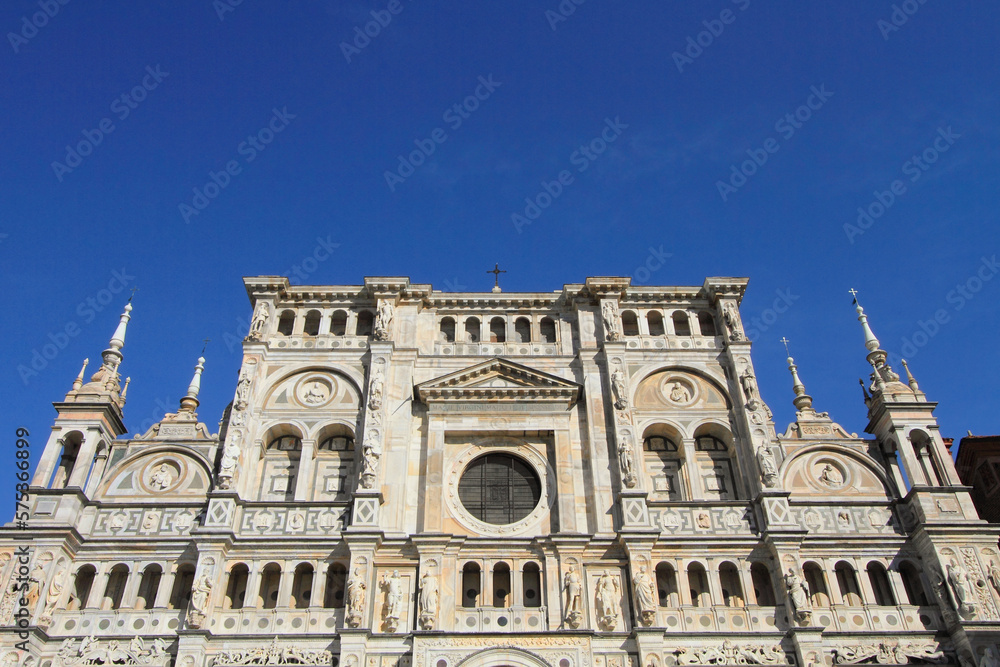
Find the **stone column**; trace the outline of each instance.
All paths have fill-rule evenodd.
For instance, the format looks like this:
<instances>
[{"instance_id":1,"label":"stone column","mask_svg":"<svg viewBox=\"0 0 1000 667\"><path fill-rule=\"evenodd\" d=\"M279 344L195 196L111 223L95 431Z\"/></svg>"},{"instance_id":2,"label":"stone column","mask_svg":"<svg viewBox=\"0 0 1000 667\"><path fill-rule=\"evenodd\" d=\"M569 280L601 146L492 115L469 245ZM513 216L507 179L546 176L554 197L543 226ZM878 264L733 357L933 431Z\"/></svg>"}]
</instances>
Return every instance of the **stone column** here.
<instances>
[{"instance_id":1,"label":"stone column","mask_svg":"<svg viewBox=\"0 0 1000 667\"><path fill-rule=\"evenodd\" d=\"M87 428L83 442L80 446L78 454L72 471L67 482L66 487L77 487L82 489L86 482L96 451L97 445L102 435L99 430L92 428Z\"/></svg>"},{"instance_id":2,"label":"stone column","mask_svg":"<svg viewBox=\"0 0 1000 667\"><path fill-rule=\"evenodd\" d=\"M315 464L315 452L316 443L314 439L303 439L296 479L295 483L294 500L297 502L306 502L312 499L313 485L313 472Z\"/></svg>"},{"instance_id":3,"label":"stone column","mask_svg":"<svg viewBox=\"0 0 1000 667\"><path fill-rule=\"evenodd\" d=\"M47 487L48 483L52 476L61 458L63 447L62 443L66 433L66 429L51 432L42 454L31 482L31 486L40 487Z\"/></svg>"},{"instance_id":4,"label":"stone column","mask_svg":"<svg viewBox=\"0 0 1000 667\"><path fill-rule=\"evenodd\" d=\"M258 561L252 561L248 563L248 575L246 592L244 598L244 608L261 608L260 599L260 589L261 571L264 564Z\"/></svg>"},{"instance_id":5,"label":"stone column","mask_svg":"<svg viewBox=\"0 0 1000 667\"><path fill-rule=\"evenodd\" d=\"M154 601L154 608L160 609L164 609L168 607L175 580L176 572L176 565L166 567L162 574Z\"/></svg>"},{"instance_id":6,"label":"stone column","mask_svg":"<svg viewBox=\"0 0 1000 667\"><path fill-rule=\"evenodd\" d=\"M134 609L136 603L138 591L140 585L143 577L142 567L140 562L131 562L130 575L121 600L120 609Z\"/></svg>"},{"instance_id":7,"label":"stone column","mask_svg":"<svg viewBox=\"0 0 1000 667\"><path fill-rule=\"evenodd\" d=\"M97 489L101 481L107 465L110 447L102 447L97 453L93 468L85 490L85 494L88 498L93 496Z\"/></svg>"},{"instance_id":8,"label":"stone column","mask_svg":"<svg viewBox=\"0 0 1000 667\"><path fill-rule=\"evenodd\" d=\"M292 590L295 573L294 564L284 561L282 564L282 569L280 577L279 590L276 608L282 609L289 607L292 595Z\"/></svg>"}]
</instances>

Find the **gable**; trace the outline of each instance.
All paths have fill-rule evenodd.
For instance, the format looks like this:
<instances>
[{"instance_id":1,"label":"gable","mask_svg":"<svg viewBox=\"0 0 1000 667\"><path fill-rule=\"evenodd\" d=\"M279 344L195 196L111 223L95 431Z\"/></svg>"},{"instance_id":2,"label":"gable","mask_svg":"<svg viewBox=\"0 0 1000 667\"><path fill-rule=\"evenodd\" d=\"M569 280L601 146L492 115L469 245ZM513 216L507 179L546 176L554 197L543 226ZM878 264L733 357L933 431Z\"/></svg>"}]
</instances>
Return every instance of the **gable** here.
<instances>
[{"instance_id":1,"label":"gable","mask_svg":"<svg viewBox=\"0 0 1000 667\"><path fill-rule=\"evenodd\" d=\"M495 358L417 385L415 391L418 400L426 404L449 402L486 402L509 401L572 405L579 397L582 386L554 375L500 358Z\"/></svg>"}]
</instances>

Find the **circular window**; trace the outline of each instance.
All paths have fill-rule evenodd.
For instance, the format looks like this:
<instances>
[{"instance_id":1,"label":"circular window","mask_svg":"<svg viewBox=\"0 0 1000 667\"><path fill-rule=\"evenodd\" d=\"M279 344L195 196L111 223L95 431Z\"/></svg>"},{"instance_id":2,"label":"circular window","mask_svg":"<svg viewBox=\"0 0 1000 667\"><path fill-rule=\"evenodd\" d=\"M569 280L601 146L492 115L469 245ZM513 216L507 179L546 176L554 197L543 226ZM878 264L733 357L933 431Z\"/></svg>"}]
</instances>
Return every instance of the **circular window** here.
<instances>
[{"instance_id":1,"label":"circular window","mask_svg":"<svg viewBox=\"0 0 1000 667\"><path fill-rule=\"evenodd\" d=\"M508 454L492 453L473 460L464 471L458 485L458 496L465 509L478 520L495 525L506 525L515 523L529 516L541 500L541 482L535 471L527 462Z\"/></svg>"}]
</instances>

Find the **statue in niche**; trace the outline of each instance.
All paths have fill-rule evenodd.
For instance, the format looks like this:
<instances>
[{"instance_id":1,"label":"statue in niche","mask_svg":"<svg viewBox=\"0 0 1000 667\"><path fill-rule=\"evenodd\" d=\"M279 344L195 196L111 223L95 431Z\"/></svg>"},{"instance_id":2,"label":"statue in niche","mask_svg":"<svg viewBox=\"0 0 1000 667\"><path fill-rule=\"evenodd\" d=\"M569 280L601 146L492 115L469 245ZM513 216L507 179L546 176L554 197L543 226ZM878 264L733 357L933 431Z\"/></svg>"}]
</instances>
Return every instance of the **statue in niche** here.
<instances>
[{"instance_id":1,"label":"statue in niche","mask_svg":"<svg viewBox=\"0 0 1000 667\"><path fill-rule=\"evenodd\" d=\"M374 325L374 336L376 340L384 341L390 339L390 327L394 312L394 308L391 302L387 300L381 300L379 304Z\"/></svg>"},{"instance_id":2,"label":"statue in niche","mask_svg":"<svg viewBox=\"0 0 1000 667\"><path fill-rule=\"evenodd\" d=\"M224 446L222 459L220 463L219 479L219 488L223 490L227 490L231 488L232 481L235 476L240 452L240 446L242 439L242 432L237 430L233 432Z\"/></svg>"},{"instance_id":3,"label":"statue in niche","mask_svg":"<svg viewBox=\"0 0 1000 667\"><path fill-rule=\"evenodd\" d=\"M252 381L251 376L251 372L249 368L246 368L241 374L237 387L237 399L236 406L237 410L241 410L245 409L248 403L249 395Z\"/></svg>"},{"instance_id":4,"label":"statue in niche","mask_svg":"<svg viewBox=\"0 0 1000 667\"><path fill-rule=\"evenodd\" d=\"M363 448L361 483L362 488L369 490L374 488L377 475L380 455L377 449L373 444L372 439L366 438Z\"/></svg>"},{"instance_id":5,"label":"statue in niche","mask_svg":"<svg viewBox=\"0 0 1000 667\"><path fill-rule=\"evenodd\" d=\"M960 614L970 615L974 614L976 609L976 602L974 598L974 583L967 569L953 558L947 568L947 582L952 590L957 610Z\"/></svg>"},{"instance_id":6,"label":"statue in niche","mask_svg":"<svg viewBox=\"0 0 1000 667\"><path fill-rule=\"evenodd\" d=\"M373 375L369 390L369 397L368 406L371 411L376 412L381 409L383 396L383 376L380 370Z\"/></svg>"},{"instance_id":7,"label":"statue in niche","mask_svg":"<svg viewBox=\"0 0 1000 667\"><path fill-rule=\"evenodd\" d=\"M425 572L421 578L419 599L418 599L420 615L419 620L422 629L431 631L434 627L437 613L439 592L437 579L428 572Z\"/></svg>"},{"instance_id":8,"label":"statue in niche","mask_svg":"<svg viewBox=\"0 0 1000 667\"><path fill-rule=\"evenodd\" d=\"M983 655L979 662L979 667L1000 667L1000 662L994 649L992 646L987 646L984 651Z\"/></svg>"},{"instance_id":9,"label":"statue in niche","mask_svg":"<svg viewBox=\"0 0 1000 667\"><path fill-rule=\"evenodd\" d=\"M784 577L784 582L786 587L787 597L792 608L791 610L796 621L803 624L809 621L812 612L807 589L801 578L794 568L790 567Z\"/></svg>"},{"instance_id":10,"label":"statue in niche","mask_svg":"<svg viewBox=\"0 0 1000 667\"><path fill-rule=\"evenodd\" d=\"M366 585L359 566L356 566L353 571L347 583L347 591L348 595L347 606L347 623L350 627L355 628L360 627L362 622Z\"/></svg>"},{"instance_id":11,"label":"statue in niche","mask_svg":"<svg viewBox=\"0 0 1000 667\"><path fill-rule=\"evenodd\" d=\"M761 475L765 486L769 488L774 487L778 478L778 469L773 455L768 447L762 444L757 448L757 458L761 471Z\"/></svg>"},{"instance_id":12,"label":"statue in niche","mask_svg":"<svg viewBox=\"0 0 1000 667\"><path fill-rule=\"evenodd\" d=\"M606 570L598 579L596 590L596 607L598 622L602 629L610 631L617 626L619 617L618 606L620 595L617 579L612 577Z\"/></svg>"},{"instance_id":13,"label":"statue in niche","mask_svg":"<svg viewBox=\"0 0 1000 667\"><path fill-rule=\"evenodd\" d=\"M397 629L402 609L402 584L398 569L394 570L391 575L383 575L380 583L380 587L385 593L385 599L382 613L386 630L394 633Z\"/></svg>"},{"instance_id":14,"label":"statue in niche","mask_svg":"<svg viewBox=\"0 0 1000 667\"><path fill-rule=\"evenodd\" d=\"M45 577L44 569L40 563L36 563L35 567L29 578L27 588L24 594L25 606L28 609L34 611L39 601L41 594L41 587Z\"/></svg>"},{"instance_id":15,"label":"statue in niche","mask_svg":"<svg viewBox=\"0 0 1000 667\"><path fill-rule=\"evenodd\" d=\"M46 627L51 624L53 614L58 603L61 597L64 586L62 582L66 572L66 566L60 566L50 582L43 611L39 621L39 626Z\"/></svg>"},{"instance_id":16,"label":"statue in niche","mask_svg":"<svg viewBox=\"0 0 1000 667\"><path fill-rule=\"evenodd\" d=\"M613 301L605 301L601 307L603 325L606 336L606 340L611 341L616 341L621 340L622 336L618 324L618 312L617 307Z\"/></svg>"},{"instance_id":17,"label":"statue in niche","mask_svg":"<svg viewBox=\"0 0 1000 667\"><path fill-rule=\"evenodd\" d=\"M623 410L627 409L629 404L626 383L625 385L624 373L621 369L617 369L612 373L611 380L612 388L614 396L614 407L619 410Z\"/></svg>"},{"instance_id":18,"label":"statue in niche","mask_svg":"<svg viewBox=\"0 0 1000 667\"><path fill-rule=\"evenodd\" d=\"M692 399L688 390L681 382L675 381L669 394L670 401L675 403L682 404L687 403Z\"/></svg>"},{"instance_id":19,"label":"statue in niche","mask_svg":"<svg viewBox=\"0 0 1000 667\"><path fill-rule=\"evenodd\" d=\"M740 378L740 382L747 400L747 408L752 412L756 410L761 403L754 375L748 366Z\"/></svg>"},{"instance_id":20,"label":"statue in niche","mask_svg":"<svg viewBox=\"0 0 1000 667\"><path fill-rule=\"evenodd\" d=\"M830 463L825 463L819 476L819 480L828 486L836 488L842 486L844 483L844 478L842 472Z\"/></svg>"},{"instance_id":21,"label":"statue in niche","mask_svg":"<svg viewBox=\"0 0 1000 667\"><path fill-rule=\"evenodd\" d=\"M636 603L639 611L642 624L646 626L652 625L655 620L656 612L656 602L653 586L645 566L640 566L639 571L635 577L634 586Z\"/></svg>"},{"instance_id":22,"label":"statue in niche","mask_svg":"<svg viewBox=\"0 0 1000 667\"><path fill-rule=\"evenodd\" d=\"M995 561L990 561L988 572L988 578L990 583L996 592L1000 595L1000 568Z\"/></svg>"},{"instance_id":23,"label":"statue in niche","mask_svg":"<svg viewBox=\"0 0 1000 667\"><path fill-rule=\"evenodd\" d=\"M192 587L192 591L188 609L187 620L188 625L193 628L200 628L204 622L206 616L209 599L212 589L212 585L210 572L210 568L205 567L201 575Z\"/></svg>"},{"instance_id":24,"label":"statue in niche","mask_svg":"<svg viewBox=\"0 0 1000 667\"><path fill-rule=\"evenodd\" d=\"M744 336L740 327L738 311L732 302L727 302L723 310L723 316L724 322L729 333L730 341L737 342L744 340Z\"/></svg>"},{"instance_id":25,"label":"statue in niche","mask_svg":"<svg viewBox=\"0 0 1000 667\"><path fill-rule=\"evenodd\" d=\"M269 319L270 315L269 305L265 300L258 303L258 308L251 323L248 339L255 341L260 340L263 335L265 327Z\"/></svg>"},{"instance_id":26,"label":"statue in niche","mask_svg":"<svg viewBox=\"0 0 1000 667\"><path fill-rule=\"evenodd\" d=\"M631 444L627 436L623 436L621 441L618 446L619 461L624 485L629 488L633 488L636 484L637 480L634 471L634 457Z\"/></svg>"},{"instance_id":27,"label":"statue in niche","mask_svg":"<svg viewBox=\"0 0 1000 667\"><path fill-rule=\"evenodd\" d=\"M571 566L564 575L564 587L566 598L566 610L565 621L570 627L575 629L579 627L582 620L582 583L579 573Z\"/></svg>"},{"instance_id":28,"label":"statue in niche","mask_svg":"<svg viewBox=\"0 0 1000 667\"><path fill-rule=\"evenodd\" d=\"M163 463L150 475L149 484L152 488L162 491L170 487L173 483L174 479L168 464Z\"/></svg>"}]
</instances>

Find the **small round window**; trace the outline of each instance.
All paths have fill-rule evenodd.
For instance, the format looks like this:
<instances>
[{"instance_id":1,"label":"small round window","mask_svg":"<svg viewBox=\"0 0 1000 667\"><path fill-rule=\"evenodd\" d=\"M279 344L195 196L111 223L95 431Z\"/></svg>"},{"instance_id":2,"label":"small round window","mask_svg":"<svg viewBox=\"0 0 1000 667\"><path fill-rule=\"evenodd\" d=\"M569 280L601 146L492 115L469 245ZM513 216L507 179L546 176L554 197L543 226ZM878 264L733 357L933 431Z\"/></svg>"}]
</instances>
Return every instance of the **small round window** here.
<instances>
[{"instance_id":1,"label":"small round window","mask_svg":"<svg viewBox=\"0 0 1000 667\"><path fill-rule=\"evenodd\" d=\"M459 482L458 493L460 501L467 511L478 520L495 525L506 525L515 523L525 518L535 509L541 497L541 481L532 467L522 459L506 454L498 453L484 455L472 461L465 470Z\"/></svg>"}]
</instances>

